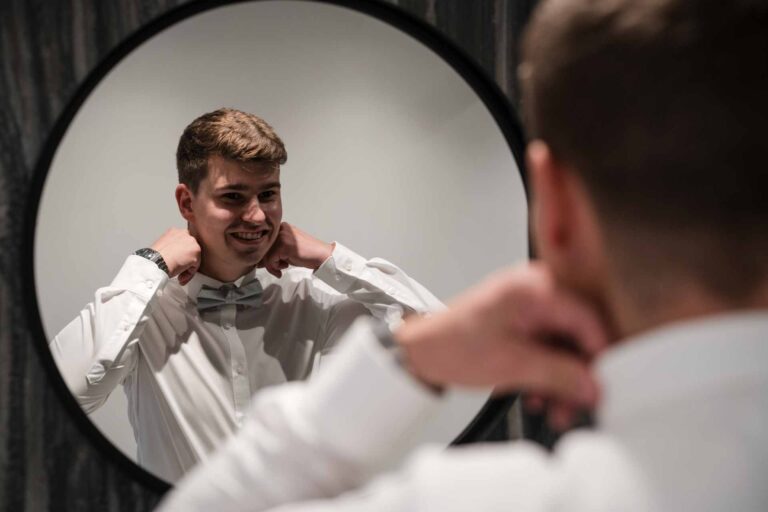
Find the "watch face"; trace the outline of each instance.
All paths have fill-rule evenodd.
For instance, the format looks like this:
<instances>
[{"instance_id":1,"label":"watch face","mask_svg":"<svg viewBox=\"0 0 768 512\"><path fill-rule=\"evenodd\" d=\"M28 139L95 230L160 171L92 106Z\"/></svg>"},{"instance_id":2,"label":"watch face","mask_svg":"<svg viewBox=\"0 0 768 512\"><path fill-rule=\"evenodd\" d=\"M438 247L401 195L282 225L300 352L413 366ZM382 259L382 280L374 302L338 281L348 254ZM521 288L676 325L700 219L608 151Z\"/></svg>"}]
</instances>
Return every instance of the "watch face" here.
<instances>
[{"instance_id":1,"label":"watch face","mask_svg":"<svg viewBox=\"0 0 768 512\"><path fill-rule=\"evenodd\" d=\"M150 260L154 261L155 258L157 254L154 250L147 248L144 248L137 250L134 254L138 255Z\"/></svg>"}]
</instances>

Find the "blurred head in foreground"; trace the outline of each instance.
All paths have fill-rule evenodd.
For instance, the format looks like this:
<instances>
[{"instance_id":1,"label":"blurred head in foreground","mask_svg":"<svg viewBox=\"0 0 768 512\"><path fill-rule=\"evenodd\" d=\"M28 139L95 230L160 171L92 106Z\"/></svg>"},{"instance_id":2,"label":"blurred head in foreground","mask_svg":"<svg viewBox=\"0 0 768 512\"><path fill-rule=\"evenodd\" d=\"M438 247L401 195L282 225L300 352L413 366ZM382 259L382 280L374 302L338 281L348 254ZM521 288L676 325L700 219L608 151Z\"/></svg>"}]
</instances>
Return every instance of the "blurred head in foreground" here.
<instances>
[{"instance_id":1,"label":"blurred head in foreground","mask_svg":"<svg viewBox=\"0 0 768 512\"><path fill-rule=\"evenodd\" d=\"M768 4L759 0L735 0L726 5L716 0L551 0L540 6L525 35L523 63L519 71L523 89L524 111L531 141L528 156L534 191L533 221L539 255L551 265L560 281L599 307L621 337L667 321L725 310L768 305L768 210L764 131L768 113Z\"/></svg>"}]
</instances>

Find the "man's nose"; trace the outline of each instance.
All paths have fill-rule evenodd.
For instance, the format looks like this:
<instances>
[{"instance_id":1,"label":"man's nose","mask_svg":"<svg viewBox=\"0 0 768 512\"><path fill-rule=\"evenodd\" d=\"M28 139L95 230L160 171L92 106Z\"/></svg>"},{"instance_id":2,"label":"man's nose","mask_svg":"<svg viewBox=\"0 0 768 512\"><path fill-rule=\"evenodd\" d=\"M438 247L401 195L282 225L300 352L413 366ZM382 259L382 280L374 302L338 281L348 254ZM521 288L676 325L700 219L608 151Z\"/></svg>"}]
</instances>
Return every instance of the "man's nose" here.
<instances>
[{"instance_id":1,"label":"man's nose","mask_svg":"<svg viewBox=\"0 0 768 512\"><path fill-rule=\"evenodd\" d=\"M266 216L258 200L254 199L255 200L250 201L246 207L243 212L242 219L244 221L252 223L260 223L266 220Z\"/></svg>"}]
</instances>

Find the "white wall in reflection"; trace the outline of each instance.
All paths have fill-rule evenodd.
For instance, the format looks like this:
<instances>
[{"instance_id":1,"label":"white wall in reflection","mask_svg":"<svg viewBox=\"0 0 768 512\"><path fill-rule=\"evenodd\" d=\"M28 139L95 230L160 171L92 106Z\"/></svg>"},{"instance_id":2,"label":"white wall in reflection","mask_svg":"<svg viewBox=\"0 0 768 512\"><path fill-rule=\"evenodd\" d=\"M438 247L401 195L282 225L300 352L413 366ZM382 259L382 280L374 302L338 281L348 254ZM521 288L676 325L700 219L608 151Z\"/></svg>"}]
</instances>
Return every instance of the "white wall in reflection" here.
<instances>
[{"instance_id":1,"label":"white wall in reflection","mask_svg":"<svg viewBox=\"0 0 768 512\"><path fill-rule=\"evenodd\" d=\"M445 300L498 267L527 258L526 200L517 165L490 113L459 76L433 52L402 32L370 17L340 7L299 1L267 1L226 6L195 16L155 36L127 57L103 80L78 113L57 152L45 186L37 225L35 263L37 292L45 331L50 339L88 303L96 289L109 283L128 254L153 242L168 226L184 226L174 203L176 143L184 127L197 116L225 105L254 113L266 119L284 140L289 156L282 172L285 220L325 240L338 240L366 257L379 256L394 262ZM91 416L104 433L133 459L135 447L122 392L117 390L103 408ZM470 393L456 397L456 406L434 422L428 437L449 442L476 412L486 395Z\"/></svg>"}]
</instances>

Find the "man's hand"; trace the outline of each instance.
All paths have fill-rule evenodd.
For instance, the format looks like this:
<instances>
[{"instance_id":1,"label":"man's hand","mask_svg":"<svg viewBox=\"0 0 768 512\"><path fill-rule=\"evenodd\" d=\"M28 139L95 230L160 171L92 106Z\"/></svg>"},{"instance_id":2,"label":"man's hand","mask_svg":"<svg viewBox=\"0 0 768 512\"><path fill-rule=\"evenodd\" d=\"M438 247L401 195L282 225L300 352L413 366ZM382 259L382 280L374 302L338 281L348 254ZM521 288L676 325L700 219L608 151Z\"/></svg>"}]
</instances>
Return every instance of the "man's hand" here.
<instances>
[{"instance_id":1,"label":"man's hand","mask_svg":"<svg viewBox=\"0 0 768 512\"><path fill-rule=\"evenodd\" d=\"M185 285L189 282L200 267L201 259L201 248L197 240L191 235L187 229L170 228L150 247L159 252L168 266L170 278L178 276L178 280L181 285Z\"/></svg>"},{"instance_id":2,"label":"man's hand","mask_svg":"<svg viewBox=\"0 0 768 512\"><path fill-rule=\"evenodd\" d=\"M430 385L494 386L497 391L531 391L539 397L553 398L559 409L595 406L599 390L588 368L589 361L606 346L608 335L596 312L578 298L557 286L548 268L538 262L498 272L454 301L447 310L431 317L411 317L394 335L404 351L406 365L417 378ZM566 414L560 411L558 422Z\"/></svg>"},{"instance_id":3,"label":"man's hand","mask_svg":"<svg viewBox=\"0 0 768 512\"><path fill-rule=\"evenodd\" d=\"M265 268L276 277L282 277L282 271L290 265L308 268L315 270L330 256L334 248L333 244L327 243L317 239L295 227L283 221L280 227L276 241L258 265Z\"/></svg>"}]
</instances>

